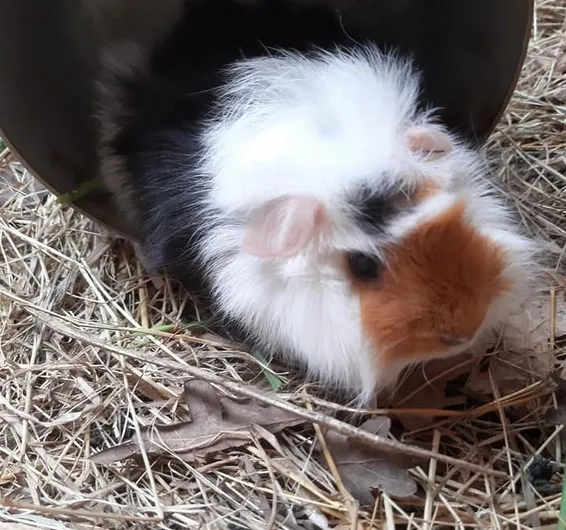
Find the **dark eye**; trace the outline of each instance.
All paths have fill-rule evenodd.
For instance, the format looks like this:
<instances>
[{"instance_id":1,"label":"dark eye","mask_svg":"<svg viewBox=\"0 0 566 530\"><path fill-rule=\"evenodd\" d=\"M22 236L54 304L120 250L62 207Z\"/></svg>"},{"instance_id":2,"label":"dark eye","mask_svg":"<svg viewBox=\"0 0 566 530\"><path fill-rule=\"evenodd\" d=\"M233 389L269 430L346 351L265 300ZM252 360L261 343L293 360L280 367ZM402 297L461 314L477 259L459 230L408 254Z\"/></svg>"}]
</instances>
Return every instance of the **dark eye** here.
<instances>
[{"instance_id":1,"label":"dark eye","mask_svg":"<svg viewBox=\"0 0 566 530\"><path fill-rule=\"evenodd\" d=\"M383 268L383 264L377 257L361 253L350 253L348 256L348 265L352 273L357 279L364 280L375 280L379 277Z\"/></svg>"}]
</instances>

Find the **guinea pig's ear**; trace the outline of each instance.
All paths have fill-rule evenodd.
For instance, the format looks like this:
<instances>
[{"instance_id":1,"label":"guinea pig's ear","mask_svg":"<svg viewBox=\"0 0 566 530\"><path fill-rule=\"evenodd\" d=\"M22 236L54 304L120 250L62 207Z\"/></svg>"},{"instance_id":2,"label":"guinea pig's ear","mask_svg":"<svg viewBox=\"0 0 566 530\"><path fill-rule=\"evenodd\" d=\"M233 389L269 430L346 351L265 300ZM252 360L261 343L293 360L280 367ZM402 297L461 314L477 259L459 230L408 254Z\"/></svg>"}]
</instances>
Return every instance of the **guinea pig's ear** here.
<instances>
[{"instance_id":1,"label":"guinea pig's ear","mask_svg":"<svg viewBox=\"0 0 566 530\"><path fill-rule=\"evenodd\" d=\"M452 149L452 143L449 135L442 131L431 126L414 126L405 131L405 142L410 151L427 155L434 160L442 158L448 155Z\"/></svg>"},{"instance_id":2,"label":"guinea pig's ear","mask_svg":"<svg viewBox=\"0 0 566 530\"><path fill-rule=\"evenodd\" d=\"M268 202L253 213L247 223L242 248L243 252L262 257L291 257L305 247L320 231L327 221L323 205L318 199L308 196L286 196Z\"/></svg>"}]
</instances>

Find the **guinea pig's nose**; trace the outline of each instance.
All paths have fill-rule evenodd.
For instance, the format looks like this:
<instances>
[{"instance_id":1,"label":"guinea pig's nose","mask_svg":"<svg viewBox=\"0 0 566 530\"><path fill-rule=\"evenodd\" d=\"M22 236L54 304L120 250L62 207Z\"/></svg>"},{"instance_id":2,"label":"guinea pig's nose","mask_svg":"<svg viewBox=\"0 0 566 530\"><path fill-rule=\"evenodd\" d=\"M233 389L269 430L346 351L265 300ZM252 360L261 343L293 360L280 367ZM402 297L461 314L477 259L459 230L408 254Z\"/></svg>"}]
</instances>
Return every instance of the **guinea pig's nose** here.
<instances>
[{"instance_id":1,"label":"guinea pig's nose","mask_svg":"<svg viewBox=\"0 0 566 530\"><path fill-rule=\"evenodd\" d=\"M470 339L469 337L461 336L443 335L440 337L440 341L444 344L448 346L459 346L468 342Z\"/></svg>"}]
</instances>

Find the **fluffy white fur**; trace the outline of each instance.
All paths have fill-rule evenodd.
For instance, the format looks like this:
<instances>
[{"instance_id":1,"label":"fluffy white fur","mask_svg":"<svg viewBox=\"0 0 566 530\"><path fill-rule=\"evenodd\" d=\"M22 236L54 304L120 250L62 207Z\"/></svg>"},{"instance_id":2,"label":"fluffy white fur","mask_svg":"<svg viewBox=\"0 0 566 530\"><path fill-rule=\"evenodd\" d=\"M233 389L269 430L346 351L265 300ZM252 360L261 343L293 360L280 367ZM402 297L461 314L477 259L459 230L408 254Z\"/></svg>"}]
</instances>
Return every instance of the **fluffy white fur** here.
<instances>
[{"instance_id":1,"label":"fluffy white fur","mask_svg":"<svg viewBox=\"0 0 566 530\"><path fill-rule=\"evenodd\" d=\"M424 125L442 131L431 112L416 113L420 77L409 61L384 56L371 46L350 51L320 52L315 58L289 53L238 62L229 69L231 81L223 90L217 118L208 123L201 169L210 177L210 226L201 254L209 269L220 306L229 315L245 324L269 352L285 354L306 364L310 373L328 384L356 393L359 403L368 402L376 389L394 379L398 373L384 373L379 366L379 352L374 351L362 331L358 302L341 267L335 261L335 251L376 251L376 241L351 222L345 201L348 192L363 184L379 189L393 183L399 186L422 179L435 179L446 192L425 202L417 212L396 220L387 236L393 241L451 205L458 195L466 198L471 222L507 250L509 258L508 274L517 280L517 291L494 306L485 327L504 319L511 304L519 304L526 294L534 249L530 242L517 233L516 224L500 200L493 195L481 176L484 169L478 154L452 139L453 149L447 157L433 160L408 151L402 134L409 126ZM315 196L324 203L332 228L295 257L287 259L265 259L240 252L244 231L243 224L215 224L216 219L247 214L271 199L293 194Z\"/></svg>"},{"instance_id":2,"label":"fluffy white fur","mask_svg":"<svg viewBox=\"0 0 566 530\"><path fill-rule=\"evenodd\" d=\"M366 47L350 51L320 52L317 58L288 53L237 62L229 70L231 81L222 92L223 108L218 120L211 123L205 142L208 148L204 160L204 170L214 176L213 200L217 206L230 211L254 207L260 202L286 194L314 194L329 203L344 195L344 191L364 181L380 187L388 177L395 181L403 174L407 180L427 176L450 181L459 164L468 163L456 156L439 164L426 163L413 157L408 157L400 135L409 124L432 123L430 113L417 114L415 109L419 90L419 76L408 61L384 56L374 48Z\"/></svg>"}]
</instances>

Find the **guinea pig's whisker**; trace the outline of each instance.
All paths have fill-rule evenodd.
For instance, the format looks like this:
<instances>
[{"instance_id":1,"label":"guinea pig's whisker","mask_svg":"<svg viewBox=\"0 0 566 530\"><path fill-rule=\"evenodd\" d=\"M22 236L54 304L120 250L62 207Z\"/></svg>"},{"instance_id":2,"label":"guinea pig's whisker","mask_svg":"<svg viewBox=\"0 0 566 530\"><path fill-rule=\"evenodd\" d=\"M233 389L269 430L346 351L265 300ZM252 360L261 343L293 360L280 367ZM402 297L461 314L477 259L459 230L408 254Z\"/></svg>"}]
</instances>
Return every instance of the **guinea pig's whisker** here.
<instances>
[{"instance_id":1,"label":"guinea pig's whisker","mask_svg":"<svg viewBox=\"0 0 566 530\"><path fill-rule=\"evenodd\" d=\"M221 87L219 84L218 86L216 86L201 90L183 94L183 97L191 97L193 96L217 92Z\"/></svg>"}]
</instances>

